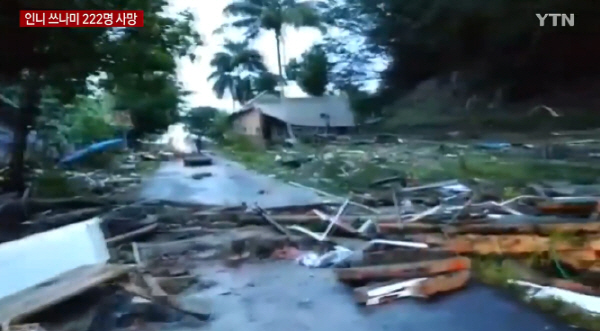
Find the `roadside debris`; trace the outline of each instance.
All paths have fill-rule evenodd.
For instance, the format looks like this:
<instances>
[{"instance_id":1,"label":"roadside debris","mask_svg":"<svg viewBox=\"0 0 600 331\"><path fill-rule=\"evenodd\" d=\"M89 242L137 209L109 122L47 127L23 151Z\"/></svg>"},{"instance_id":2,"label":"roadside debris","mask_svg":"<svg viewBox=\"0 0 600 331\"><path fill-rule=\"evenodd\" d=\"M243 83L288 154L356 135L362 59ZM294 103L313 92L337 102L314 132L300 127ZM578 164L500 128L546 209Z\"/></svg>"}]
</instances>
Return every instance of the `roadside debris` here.
<instances>
[{"instance_id":1,"label":"roadside debris","mask_svg":"<svg viewBox=\"0 0 600 331\"><path fill-rule=\"evenodd\" d=\"M510 276L507 282L539 290L530 297L553 297L581 307L588 312L600 313L594 306L600 291L600 262L596 261L600 250L600 185L573 185L562 183L531 183L527 189L505 197L506 188L478 179L419 183L413 174L377 174L364 182L362 187L343 196L312 189L324 197L323 202L308 206L291 206L267 209L258 205L227 207L159 201L137 201L114 197L116 192L139 182L140 176L75 171L68 173L69 179L96 191L91 195L46 200L29 193L23 197L10 195L0 197L1 234L0 255L0 279L12 279L0 284L0 321L3 330L44 330L44 320L28 320L32 316L92 291L101 290L102 294L93 294L108 315L126 316L131 319L127 326L142 325L154 316L165 315L165 323L185 316L204 323L215 317L209 302L193 284L207 284L202 278L202 265L218 261L221 268L234 268L257 260L278 259L310 268L331 268L338 281L348 286L348 298L362 305L376 305L404 298L427 299L466 288L471 278L477 276L482 259L499 259L524 265L523 271ZM329 151L313 157L279 157L278 161L286 167L298 168L316 162L340 162L343 176L354 176L359 164L379 162L394 155L356 149L335 154ZM212 165L212 159L204 155L187 155L182 162L189 167ZM495 151L513 149L514 144L480 144L479 148ZM134 156L136 160L161 160L163 153L144 153ZM335 143L351 146L374 144L372 140L354 141L336 139ZM114 301L128 302L133 308L118 312ZM574 277L560 275L538 260L545 261ZM198 172L190 177L197 180L211 176L211 172ZM393 136L382 136L395 145L405 143ZM48 254L60 256L60 263L49 263ZM169 313L153 314L154 310Z\"/></svg>"}]
</instances>

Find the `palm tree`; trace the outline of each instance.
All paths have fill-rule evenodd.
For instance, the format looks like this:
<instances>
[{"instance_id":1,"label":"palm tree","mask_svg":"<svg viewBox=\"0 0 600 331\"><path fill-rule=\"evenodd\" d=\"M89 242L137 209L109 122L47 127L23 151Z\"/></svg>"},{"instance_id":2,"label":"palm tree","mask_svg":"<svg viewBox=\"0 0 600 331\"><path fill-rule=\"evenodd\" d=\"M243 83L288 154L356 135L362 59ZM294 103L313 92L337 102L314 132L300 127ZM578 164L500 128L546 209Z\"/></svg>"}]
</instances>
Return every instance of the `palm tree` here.
<instances>
[{"instance_id":1,"label":"palm tree","mask_svg":"<svg viewBox=\"0 0 600 331\"><path fill-rule=\"evenodd\" d=\"M256 50L249 48L248 41L240 42L226 41L223 47L223 51L216 53L210 63L214 70L207 79L214 81L213 86L213 91L220 100L228 90L231 95L233 100L234 109L236 100L242 102L247 100L246 81L249 78L241 78L246 73L257 73L266 71L266 67L264 63L262 55Z\"/></svg>"},{"instance_id":2,"label":"palm tree","mask_svg":"<svg viewBox=\"0 0 600 331\"><path fill-rule=\"evenodd\" d=\"M281 52L282 33L284 26L289 25L296 28L307 27L312 27L317 28L323 31L324 27L321 20L320 9L327 9L327 4L323 1L305 1L301 2L296 0L234 0L234 2L225 7L223 11L226 16L234 16L236 20L219 28L216 32L219 32L228 27L242 28L246 29L245 34L248 40L255 39L259 34L261 29L270 30L274 31L275 35L277 51L278 69L279 77L283 77L282 67Z\"/></svg>"}]
</instances>

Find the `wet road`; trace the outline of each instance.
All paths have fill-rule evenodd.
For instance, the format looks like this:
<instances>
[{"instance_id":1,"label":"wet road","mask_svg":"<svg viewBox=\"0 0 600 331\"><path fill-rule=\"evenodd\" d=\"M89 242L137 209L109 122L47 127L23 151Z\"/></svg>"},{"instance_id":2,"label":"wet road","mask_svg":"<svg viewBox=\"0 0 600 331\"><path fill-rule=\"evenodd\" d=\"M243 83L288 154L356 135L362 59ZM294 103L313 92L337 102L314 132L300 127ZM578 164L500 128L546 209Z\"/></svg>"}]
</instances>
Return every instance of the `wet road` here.
<instances>
[{"instance_id":1,"label":"wet road","mask_svg":"<svg viewBox=\"0 0 600 331\"><path fill-rule=\"evenodd\" d=\"M349 290L335 280L333 271L325 269L310 269L297 265L290 260L255 264L247 264L238 269L229 269L219 265L202 265L198 270L203 280L214 280L218 285L204 291L190 290L190 295L210 299L215 317L201 329L212 331L266 331L362 331L366 330L431 331L564 331L573 329L536 312L532 309L487 287L475 285L434 302L421 302L415 299L404 299L388 305L363 308L356 305ZM164 163L155 175L147 180L142 187L141 198L213 204L239 205L243 202L250 204L257 201L262 207L274 207L292 204L310 204L320 200L316 194L249 171L234 163L216 157L214 166L186 168L178 161ZM196 330L197 327L173 326L162 330L182 331ZM200 172L210 172L212 176L197 180L190 177Z\"/></svg>"},{"instance_id":2,"label":"wet road","mask_svg":"<svg viewBox=\"0 0 600 331\"><path fill-rule=\"evenodd\" d=\"M325 269L310 269L296 265L291 260L244 265L238 269L229 269L219 266L201 268L202 278L216 281L218 285L197 294L211 299L215 318L206 325L206 331L231 331L235 330L256 331L274 330L297 331L362 331L366 330L381 331L385 330L404 331L565 331L573 329L565 325L559 325L549 317L537 313L528 307L492 289L476 284L469 285L469 289L456 292L431 302L424 302L417 299L406 298L386 305L362 307L355 304L350 290L335 280L333 271Z\"/></svg>"},{"instance_id":3,"label":"wet road","mask_svg":"<svg viewBox=\"0 0 600 331\"><path fill-rule=\"evenodd\" d=\"M239 164L217 157L213 157L214 164L210 166L196 167L184 167L182 161L172 161L163 163L156 173L143 183L140 193L141 199L162 200L187 203L199 203L213 205L240 206L244 202L249 205L256 203L265 208L277 207L289 205L299 205L316 203L322 200L319 196L310 191L292 186L272 178L245 169ZM210 173L211 176L196 180L191 176L200 173Z\"/></svg>"}]
</instances>

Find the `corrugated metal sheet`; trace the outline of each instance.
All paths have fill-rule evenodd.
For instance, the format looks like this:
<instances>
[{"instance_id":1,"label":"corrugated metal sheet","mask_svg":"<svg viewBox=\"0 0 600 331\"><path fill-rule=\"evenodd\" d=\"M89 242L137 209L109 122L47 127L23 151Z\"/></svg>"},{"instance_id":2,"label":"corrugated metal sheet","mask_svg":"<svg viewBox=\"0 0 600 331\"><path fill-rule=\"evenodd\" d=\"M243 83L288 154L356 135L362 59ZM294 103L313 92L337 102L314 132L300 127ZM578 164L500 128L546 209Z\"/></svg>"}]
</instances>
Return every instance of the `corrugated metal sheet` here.
<instances>
[{"instance_id":1,"label":"corrugated metal sheet","mask_svg":"<svg viewBox=\"0 0 600 331\"><path fill-rule=\"evenodd\" d=\"M330 96L303 98L279 98L268 95L264 95L254 100L244 108L251 106L259 108L263 114L276 118L291 125L304 126L312 126L323 127L327 126L327 120L323 117L328 117L330 127L351 127L355 126L354 114L351 110L347 99L342 96Z\"/></svg>"}]
</instances>

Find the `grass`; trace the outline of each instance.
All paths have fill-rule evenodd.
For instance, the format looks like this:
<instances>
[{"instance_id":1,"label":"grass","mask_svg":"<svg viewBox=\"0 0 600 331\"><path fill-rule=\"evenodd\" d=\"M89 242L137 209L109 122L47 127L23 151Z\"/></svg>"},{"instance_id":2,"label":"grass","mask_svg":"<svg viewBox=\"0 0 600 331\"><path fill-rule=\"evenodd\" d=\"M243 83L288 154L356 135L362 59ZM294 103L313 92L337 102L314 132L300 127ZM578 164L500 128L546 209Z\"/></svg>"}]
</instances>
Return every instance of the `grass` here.
<instances>
[{"instance_id":1,"label":"grass","mask_svg":"<svg viewBox=\"0 0 600 331\"><path fill-rule=\"evenodd\" d=\"M500 158L491 158L487 156L468 156L462 161L458 159L442 159L439 163L428 166L421 166L412 170L417 177L426 181L453 178L459 178L463 179L474 178L487 179L503 185L516 187L525 185L535 181L550 180L568 180L574 183L584 184L596 182L600 175L600 168L564 164L558 165L530 159L510 160L504 160Z\"/></svg>"},{"instance_id":2,"label":"grass","mask_svg":"<svg viewBox=\"0 0 600 331\"><path fill-rule=\"evenodd\" d=\"M405 176L415 179L420 183L451 179L466 179L477 178L490 180L504 188L505 199L521 194L519 190L528 184L545 180L567 180L577 184L595 183L600 176L600 168L568 164L555 164L533 159L509 157L467 150L460 157L447 157L431 146L407 144L383 146L376 145L358 146L324 146L314 147L306 145L299 145L291 149L296 154L289 154L279 150L266 150L255 145L243 136L231 135L220 145L222 152L232 159L241 163L254 170L273 175L283 180L298 182L302 184L340 194L365 191L369 189L369 184L378 179L393 176ZM314 156L314 160L305 163L298 169L287 168L274 161L277 154L292 157L296 155L301 157Z\"/></svg>"},{"instance_id":3,"label":"grass","mask_svg":"<svg viewBox=\"0 0 600 331\"><path fill-rule=\"evenodd\" d=\"M472 135L480 135L491 132L520 132L530 134L547 132L551 130L583 130L600 127L600 118L587 107L576 107L556 109L563 116L557 117L552 117L544 110L533 111L540 103L530 103L504 105L503 109L487 109L487 103L474 105L471 111L467 111L465 102L458 102L454 98L437 94L422 98L404 98L383 110L388 115L383 125L383 129L387 132L409 131L416 133L437 130L455 131L459 130Z\"/></svg>"},{"instance_id":4,"label":"grass","mask_svg":"<svg viewBox=\"0 0 600 331\"><path fill-rule=\"evenodd\" d=\"M46 198L56 198L71 197L77 195L78 192L74 189L72 184L64 172L59 170L49 169L44 171L32 180L32 194L37 197Z\"/></svg>"}]
</instances>

